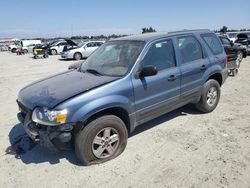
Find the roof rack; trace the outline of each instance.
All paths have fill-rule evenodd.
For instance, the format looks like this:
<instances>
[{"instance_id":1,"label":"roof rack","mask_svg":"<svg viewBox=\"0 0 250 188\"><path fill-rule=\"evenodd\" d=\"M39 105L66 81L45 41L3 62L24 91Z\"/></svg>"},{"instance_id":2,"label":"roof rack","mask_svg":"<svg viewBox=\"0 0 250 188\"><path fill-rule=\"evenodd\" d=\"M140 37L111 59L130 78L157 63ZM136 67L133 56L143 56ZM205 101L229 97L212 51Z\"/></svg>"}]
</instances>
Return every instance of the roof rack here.
<instances>
[{"instance_id":1,"label":"roof rack","mask_svg":"<svg viewBox=\"0 0 250 188\"><path fill-rule=\"evenodd\" d=\"M191 32L198 31L196 32L203 31L211 31L208 29L196 29L192 30L184 29L185 30L181 30L168 32L168 34L171 34L185 32Z\"/></svg>"}]
</instances>

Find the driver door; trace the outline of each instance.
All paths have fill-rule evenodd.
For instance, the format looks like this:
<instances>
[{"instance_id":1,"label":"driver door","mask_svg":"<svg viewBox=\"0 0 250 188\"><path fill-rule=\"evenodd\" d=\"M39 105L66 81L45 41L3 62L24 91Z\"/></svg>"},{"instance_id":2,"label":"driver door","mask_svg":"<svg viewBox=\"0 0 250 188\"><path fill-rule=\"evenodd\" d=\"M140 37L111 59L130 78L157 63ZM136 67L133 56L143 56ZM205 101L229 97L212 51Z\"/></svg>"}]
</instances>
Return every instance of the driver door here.
<instances>
[{"instance_id":1,"label":"driver door","mask_svg":"<svg viewBox=\"0 0 250 188\"><path fill-rule=\"evenodd\" d=\"M133 78L132 83L133 81L135 99L136 117L137 124L141 124L154 118L164 114L172 109L179 103L180 99L180 71L176 64L175 52L173 46L172 39L165 39L157 42L153 42L143 59L141 63L142 68L149 65L154 66L158 69L157 75L140 78Z\"/></svg>"}]
</instances>

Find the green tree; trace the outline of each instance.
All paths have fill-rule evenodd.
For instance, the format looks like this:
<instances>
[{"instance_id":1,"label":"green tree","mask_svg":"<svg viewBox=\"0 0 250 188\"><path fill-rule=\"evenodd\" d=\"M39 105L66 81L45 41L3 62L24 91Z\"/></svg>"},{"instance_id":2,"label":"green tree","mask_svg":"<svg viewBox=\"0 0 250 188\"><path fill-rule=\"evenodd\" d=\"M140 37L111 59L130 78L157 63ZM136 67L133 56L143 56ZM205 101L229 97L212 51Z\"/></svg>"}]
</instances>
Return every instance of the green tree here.
<instances>
[{"instance_id":1,"label":"green tree","mask_svg":"<svg viewBox=\"0 0 250 188\"><path fill-rule=\"evenodd\" d=\"M228 31L228 27L224 26L220 29L220 32L224 34Z\"/></svg>"},{"instance_id":2,"label":"green tree","mask_svg":"<svg viewBox=\"0 0 250 188\"><path fill-rule=\"evenodd\" d=\"M142 33L146 33L155 32L157 31L151 27L147 28L142 28Z\"/></svg>"}]
</instances>

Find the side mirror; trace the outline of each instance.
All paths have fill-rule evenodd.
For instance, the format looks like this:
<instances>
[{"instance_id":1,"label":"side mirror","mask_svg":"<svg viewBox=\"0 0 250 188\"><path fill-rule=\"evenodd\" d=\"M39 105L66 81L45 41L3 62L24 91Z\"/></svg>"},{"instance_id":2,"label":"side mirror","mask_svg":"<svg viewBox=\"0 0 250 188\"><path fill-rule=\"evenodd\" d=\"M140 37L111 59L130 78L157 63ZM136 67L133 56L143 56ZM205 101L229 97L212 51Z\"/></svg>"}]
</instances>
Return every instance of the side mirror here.
<instances>
[{"instance_id":1,"label":"side mirror","mask_svg":"<svg viewBox=\"0 0 250 188\"><path fill-rule=\"evenodd\" d=\"M230 40L230 45L233 46L235 44L231 41Z\"/></svg>"},{"instance_id":2,"label":"side mirror","mask_svg":"<svg viewBox=\"0 0 250 188\"><path fill-rule=\"evenodd\" d=\"M156 67L151 65L143 67L139 73L139 77L141 78L149 76L153 76L157 74L158 71Z\"/></svg>"}]
</instances>

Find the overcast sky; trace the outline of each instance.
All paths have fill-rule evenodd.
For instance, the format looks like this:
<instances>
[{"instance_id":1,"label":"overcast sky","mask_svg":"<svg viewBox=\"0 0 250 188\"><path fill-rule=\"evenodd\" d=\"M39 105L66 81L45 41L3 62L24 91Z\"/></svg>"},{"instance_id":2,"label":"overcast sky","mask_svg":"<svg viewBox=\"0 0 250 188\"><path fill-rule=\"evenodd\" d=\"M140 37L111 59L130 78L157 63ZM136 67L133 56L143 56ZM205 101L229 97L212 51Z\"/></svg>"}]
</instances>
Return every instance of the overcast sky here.
<instances>
[{"instance_id":1,"label":"overcast sky","mask_svg":"<svg viewBox=\"0 0 250 188\"><path fill-rule=\"evenodd\" d=\"M171 1L165 0L125 0L121 1L117 0L93 0L89 1L77 0L42 0L38 1L32 0L0 0L0 38L12 37L19 38L48 37L53 37L77 35L122 34L136 34L140 33L142 28L151 26L158 31L169 31L187 29L218 29L225 25L232 29L236 29L245 28L250 29L250 0L240 0L236 1L226 0L175 0Z\"/></svg>"}]
</instances>

